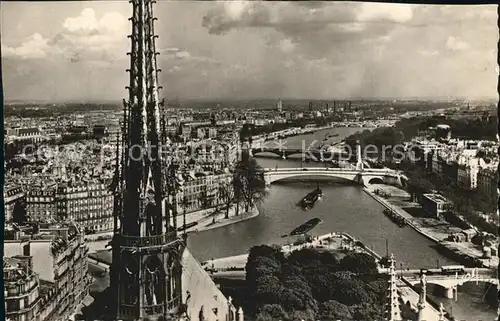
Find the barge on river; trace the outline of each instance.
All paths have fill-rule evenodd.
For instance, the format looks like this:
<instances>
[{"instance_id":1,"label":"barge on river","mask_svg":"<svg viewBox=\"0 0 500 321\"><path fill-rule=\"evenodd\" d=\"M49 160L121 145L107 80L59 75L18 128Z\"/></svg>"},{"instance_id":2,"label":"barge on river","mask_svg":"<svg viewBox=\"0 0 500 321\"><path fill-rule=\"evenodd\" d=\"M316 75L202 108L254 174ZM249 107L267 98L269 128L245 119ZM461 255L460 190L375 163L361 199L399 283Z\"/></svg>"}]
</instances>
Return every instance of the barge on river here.
<instances>
[{"instance_id":1,"label":"barge on river","mask_svg":"<svg viewBox=\"0 0 500 321\"><path fill-rule=\"evenodd\" d=\"M317 188L311 192L306 195L299 203L299 204L302 208L307 209L312 208L317 201L323 196L323 193L321 189L320 189L318 185Z\"/></svg>"},{"instance_id":2,"label":"barge on river","mask_svg":"<svg viewBox=\"0 0 500 321\"><path fill-rule=\"evenodd\" d=\"M296 236L300 235L305 234L314 228L319 224L322 223L322 220L318 218L313 218L301 225L296 228L289 234L282 235L282 237L292 236Z\"/></svg>"},{"instance_id":3,"label":"barge on river","mask_svg":"<svg viewBox=\"0 0 500 321\"><path fill-rule=\"evenodd\" d=\"M398 225L400 227L405 227L407 224L406 219L400 216L394 212L388 209L384 209L383 213L392 221Z\"/></svg>"},{"instance_id":4,"label":"barge on river","mask_svg":"<svg viewBox=\"0 0 500 321\"><path fill-rule=\"evenodd\" d=\"M182 231L186 229L188 229L197 225L199 223L197 222L193 222L189 223L185 224L187 225L183 225L177 229L178 232Z\"/></svg>"}]
</instances>

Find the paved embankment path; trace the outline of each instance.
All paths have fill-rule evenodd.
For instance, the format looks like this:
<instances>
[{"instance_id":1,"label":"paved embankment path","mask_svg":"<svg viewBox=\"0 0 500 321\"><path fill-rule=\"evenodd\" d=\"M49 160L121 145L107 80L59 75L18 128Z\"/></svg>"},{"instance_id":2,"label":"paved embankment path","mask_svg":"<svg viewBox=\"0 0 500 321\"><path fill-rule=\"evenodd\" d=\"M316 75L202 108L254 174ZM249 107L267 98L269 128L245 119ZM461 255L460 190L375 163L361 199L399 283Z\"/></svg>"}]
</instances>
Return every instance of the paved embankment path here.
<instances>
[{"instance_id":1,"label":"paved embankment path","mask_svg":"<svg viewBox=\"0 0 500 321\"><path fill-rule=\"evenodd\" d=\"M240 210L240 214L236 216L236 207L234 206L229 209L229 218L225 219L226 211L223 209L216 212L214 207L212 208L186 214L186 224L189 224L193 222L198 222L198 224L185 230L189 233L199 232L217 228L232 224L234 224L248 220L257 217L260 213L258 209L254 206L249 212L244 212ZM111 240L113 232L105 232L102 233L86 235L90 252L95 252L98 250L103 250L105 247ZM184 226L182 214L179 214L177 218L177 227Z\"/></svg>"},{"instance_id":2,"label":"paved embankment path","mask_svg":"<svg viewBox=\"0 0 500 321\"><path fill-rule=\"evenodd\" d=\"M442 219L427 218L421 217L415 217L409 214L402 206L406 208L421 208L419 204L407 201L411 196L406 192L396 187L387 185L377 184L373 184L364 188L364 191L371 196L386 208L394 212L406 220L407 224L416 231L431 240L442 245L447 248L462 255L479 259L485 267L492 267L497 266L499 261L497 256L487 259L483 258L482 250L477 248L472 242L454 242L446 241L449 235L462 232L461 229L449 223ZM376 190L379 190L391 196L387 199L375 193Z\"/></svg>"}]
</instances>

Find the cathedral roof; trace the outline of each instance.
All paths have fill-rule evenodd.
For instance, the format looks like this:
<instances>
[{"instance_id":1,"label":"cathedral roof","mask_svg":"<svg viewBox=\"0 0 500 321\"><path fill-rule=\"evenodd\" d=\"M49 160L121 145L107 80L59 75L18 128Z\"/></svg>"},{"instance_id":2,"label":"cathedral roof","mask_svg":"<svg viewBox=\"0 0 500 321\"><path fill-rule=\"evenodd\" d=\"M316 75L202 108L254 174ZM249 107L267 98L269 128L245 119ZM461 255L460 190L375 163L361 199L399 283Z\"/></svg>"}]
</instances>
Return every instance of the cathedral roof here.
<instances>
[{"instance_id":1,"label":"cathedral roof","mask_svg":"<svg viewBox=\"0 0 500 321\"><path fill-rule=\"evenodd\" d=\"M182 256L182 261L183 271L182 275L183 297L184 301L188 296L188 292L190 297L187 301L187 312L191 320L198 320L201 310L206 321L227 320L227 316L229 312L229 305L228 301L208 274L190 252L186 247Z\"/></svg>"}]
</instances>

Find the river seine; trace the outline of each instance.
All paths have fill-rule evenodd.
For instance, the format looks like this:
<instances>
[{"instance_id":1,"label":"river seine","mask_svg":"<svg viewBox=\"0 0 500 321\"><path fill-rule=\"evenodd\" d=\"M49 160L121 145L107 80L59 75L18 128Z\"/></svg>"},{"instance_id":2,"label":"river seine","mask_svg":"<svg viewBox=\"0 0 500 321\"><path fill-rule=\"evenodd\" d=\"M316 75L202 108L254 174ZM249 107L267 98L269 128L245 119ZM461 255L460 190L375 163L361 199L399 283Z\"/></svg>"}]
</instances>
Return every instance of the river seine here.
<instances>
[{"instance_id":1,"label":"river seine","mask_svg":"<svg viewBox=\"0 0 500 321\"><path fill-rule=\"evenodd\" d=\"M434 243L409 227L400 228L383 215L383 207L359 187L345 182L324 182L320 182L324 197L311 210L305 211L295 205L299 200L316 187L316 182L291 182L273 184L269 190L269 195L259 207L260 215L250 220L203 232L190 234L188 240L189 248L200 261L245 253L254 245L269 244L282 244L289 240L281 237L309 219L316 217L324 222L311 231L312 236L338 231L346 232L357 238L381 255L385 255L387 241L389 253L393 253L398 263L396 268L435 268L441 265L456 263L439 254L433 247ZM465 286L466 290L459 289L458 302L438 296L434 296L458 319L470 321L496 319L496 311L484 302L484 284ZM322 141L327 133L340 135L331 140L339 141L348 135L363 129L355 128L334 128L307 135L288 138L286 144L287 148L302 148L304 143L306 147L314 140ZM302 163L300 159L258 158L258 163L264 168L303 167L325 166L320 163Z\"/></svg>"}]
</instances>

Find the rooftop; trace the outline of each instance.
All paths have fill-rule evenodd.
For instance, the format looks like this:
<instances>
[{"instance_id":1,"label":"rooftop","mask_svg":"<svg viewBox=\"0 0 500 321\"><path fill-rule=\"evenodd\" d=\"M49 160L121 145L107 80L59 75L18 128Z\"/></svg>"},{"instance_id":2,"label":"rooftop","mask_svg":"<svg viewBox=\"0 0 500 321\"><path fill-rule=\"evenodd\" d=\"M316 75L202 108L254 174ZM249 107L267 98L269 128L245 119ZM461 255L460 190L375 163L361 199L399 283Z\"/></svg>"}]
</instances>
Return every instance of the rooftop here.
<instances>
[{"instance_id":1,"label":"rooftop","mask_svg":"<svg viewBox=\"0 0 500 321\"><path fill-rule=\"evenodd\" d=\"M16 283L21 280L25 280L32 277L33 273L30 267L30 257L18 256L14 257L5 257L3 264L4 281L7 283Z\"/></svg>"},{"instance_id":2,"label":"rooftop","mask_svg":"<svg viewBox=\"0 0 500 321\"><path fill-rule=\"evenodd\" d=\"M437 203L450 203L450 201L446 198L443 196L439 194L427 193L429 194L423 194L423 196Z\"/></svg>"}]
</instances>

